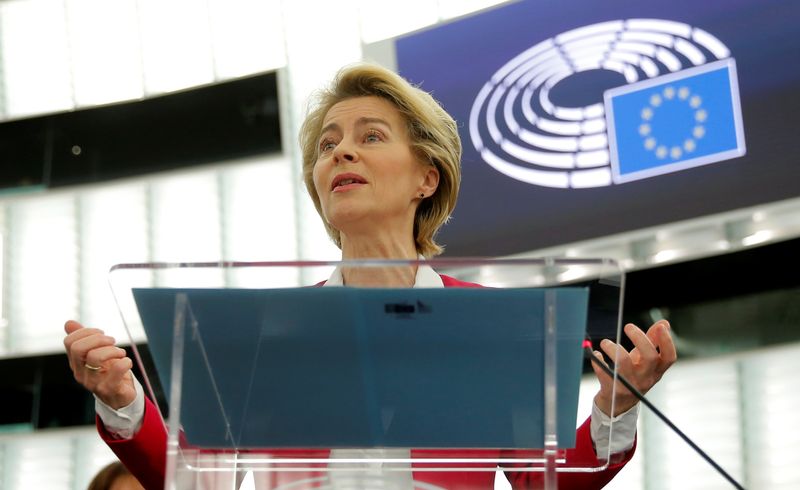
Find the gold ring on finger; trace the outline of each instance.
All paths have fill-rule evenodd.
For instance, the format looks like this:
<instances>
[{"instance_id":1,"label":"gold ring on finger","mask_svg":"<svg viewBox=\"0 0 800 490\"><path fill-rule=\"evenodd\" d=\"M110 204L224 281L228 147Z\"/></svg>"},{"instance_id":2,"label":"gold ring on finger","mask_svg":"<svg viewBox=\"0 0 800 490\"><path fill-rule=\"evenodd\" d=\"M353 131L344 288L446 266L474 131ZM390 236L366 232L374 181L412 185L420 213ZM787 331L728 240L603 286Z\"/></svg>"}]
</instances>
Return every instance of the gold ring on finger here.
<instances>
[{"instance_id":1,"label":"gold ring on finger","mask_svg":"<svg viewBox=\"0 0 800 490\"><path fill-rule=\"evenodd\" d=\"M97 366L94 366L87 363L85 363L84 366L87 369L93 371L98 371L102 368L101 367Z\"/></svg>"}]
</instances>

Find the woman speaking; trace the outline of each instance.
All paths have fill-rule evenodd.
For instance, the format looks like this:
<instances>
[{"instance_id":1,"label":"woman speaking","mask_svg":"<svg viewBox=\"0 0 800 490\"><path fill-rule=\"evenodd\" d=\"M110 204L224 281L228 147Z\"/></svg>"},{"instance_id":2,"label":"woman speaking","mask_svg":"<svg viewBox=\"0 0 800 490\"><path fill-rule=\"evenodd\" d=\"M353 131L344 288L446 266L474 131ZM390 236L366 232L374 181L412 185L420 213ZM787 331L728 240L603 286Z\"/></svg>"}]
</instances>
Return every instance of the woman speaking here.
<instances>
[{"instance_id":1,"label":"woman speaking","mask_svg":"<svg viewBox=\"0 0 800 490\"><path fill-rule=\"evenodd\" d=\"M455 207L459 189L461 146L455 122L430 95L382 67L360 64L341 70L328 88L320 92L304 122L300 136L305 184L330 236L341 250L342 260L432 258L443 250L433 239ZM100 330L68 320L64 343L75 379L95 395L98 433L147 489L162 488L164 483L167 433L155 407L131 373L132 361ZM577 430L575 448L567 451L568 464L599 466L596 454L614 454L606 470L595 473L559 473L559 489L591 489L603 487L633 455L638 408L635 397L622 387L613 396L612 381L595 367L600 384L591 415ZM644 332L630 323L624 329L634 346L630 352L606 339L599 346L609 357L618 359L617 369L642 392L647 392L677 358L667 321L660 321ZM337 269L323 286L398 287L476 287L421 266L404 268ZM450 489L492 489L495 471L414 472L403 486ZM540 488L542 473L507 471L506 475L515 488ZM273 480L271 488L299 488L297 474L285 481ZM605 428L613 417L615 428L610 441Z\"/></svg>"}]
</instances>

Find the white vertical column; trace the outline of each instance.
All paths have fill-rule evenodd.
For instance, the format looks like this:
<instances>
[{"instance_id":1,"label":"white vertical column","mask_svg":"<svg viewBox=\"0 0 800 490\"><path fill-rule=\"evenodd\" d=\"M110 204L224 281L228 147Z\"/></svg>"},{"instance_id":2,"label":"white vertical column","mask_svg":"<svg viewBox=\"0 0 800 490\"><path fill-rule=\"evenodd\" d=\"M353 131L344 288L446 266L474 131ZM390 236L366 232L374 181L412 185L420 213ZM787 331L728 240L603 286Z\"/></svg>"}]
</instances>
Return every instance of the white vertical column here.
<instances>
[{"instance_id":1,"label":"white vertical column","mask_svg":"<svg viewBox=\"0 0 800 490\"><path fill-rule=\"evenodd\" d=\"M66 0L66 16L75 102L78 107L110 103L123 100L136 99L144 95L143 80L136 4L135 0Z\"/></svg>"},{"instance_id":2,"label":"white vertical column","mask_svg":"<svg viewBox=\"0 0 800 490\"><path fill-rule=\"evenodd\" d=\"M290 162L284 154L279 156L260 157L248 163L224 169L221 176L221 198L224 259L242 261L266 261L295 260L297 256L295 217L293 202L295 194ZM226 271L228 285L238 287L287 287L300 285L296 270L283 268L275 269L261 269L243 268Z\"/></svg>"},{"instance_id":3,"label":"white vertical column","mask_svg":"<svg viewBox=\"0 0 800 490\"><path fill-rule=\"evenodd\" d=\"M0 282L0 355L6 355L9 351L9 346L8 323L6 313L7 302L6 291L5 271L8 256L7 251L8 231L6 225L6 219L7 207L4 202L0 207L0 278L4 278ZM2 455L0 452L0 474L2 474ZM0 478L0 484L3 482Z\"/></svg>"},{"instance_id":4,"label":"white vertical column","mask_svg":"<svg viewBox=\"0 0 800 490\"><path fill-rule=\"evenodd\" d=\"M64 3L58 1L33 0L0 2L0 46L2 53L0 73L4 79L5 101L5 117L24 117L74 108L73 92L71 78L71 64L66 25Z\"/></svg>"},{"instance_id":5,"label":"white vertical column","mask_svg":"<svg viewBox=\"0 0 800 490\"><path fill-rule=\"evenodd\" d=\"M744 477L741 417L740 381L735 362L730 359L723 359L677 365L648 393L649 399L735 479L742 482ZM643 410L644 433L643 441L646 446L645 472L648 489L657 490L689 489L706 490L731 488L730 484L649 411Z\"/></svg>"},{"instance_id":6,"label":"white vertical column","mask_svg":"<svg viewBox=\"0 0 800 490\"><path fill-rule=\"evenodd\" d=\"M8 308L6 312L9 323L9 348L13 353L57 352L63 349L61 327L66 319L76 318L79 304L78 249L76 214L76 200L74 194L63 192L53 193L48 195L23 198L13 203L9 208L7 269L5 277L7 290L6 297Z\"/></svg>"},{"instance_id":7,"label":"white vertical column","mask_svg":"<svg viewBox=\"0 0 800 490\"><path fill-rule=\"evenodd\" d=\"M217 173L213 171L199 171L190 173L180 173L153 180L151 187L151 203L153 211L150 224L151 228L152 251L151 260L158 262L206 262L219 260L222 254L222 240L220 230L220 210ZM159 276L160 286L185 286L188 282L197 287L220 287L223 282L222 272L215 269L180 270L164 271Z\"/></svg>"},{"instance_id":8,"label":"white vertical column","mask_svg":"<svg viewBox=\"0 0 800 490\"><path fill-rule=\"evenodd\" d=\"M10 490L37 489L70 490L72 486L72 472L74 448L72 439L56 434L24 436L6 441L6 466L12 470L5 480L3 488Z\"/></svg>"},{"instance_id":9,"label":"white vertical column","mask_svg":"<svg viewBox=\"0 0 800 490\"><path fill-rule=\"evenodd\" d=\"M211 30L211 41L217 81L271 70L286 64L280 0L208 0L208 5Z\"/></svg>"},{"instance_id":10,"label":"white vertical column","mask_svg":"<svg viewBox=\"0 0 800 490\"><path fill-rule=\"evenodd\" d=\"M96 432L93 427L74 431L74 435L71 437L75 451L72 458L74 465L72 472L72 490L81 490L86 489L91 481L97 473L107 465L118 459L105 443L97 437Z\"/></svg>"},{"instance_id":11,"label":"white vertical column","mask_svg":"<svg viewBox=\"0 0 800 490\"><path fill-rule=\"evenodd\" d=\"M340 254L328 237L312 203L305 190L302 179L302 162L298 144L299 129L305 115L309 94L325 85L342 66L361 60L361 38L358 19L358 9L354 0L342 0L336 3L336 8L328 8L313 0L283 0L282 5L288 67L280 72L279 85L282 112L281 116L284 152L290 157L296 199L298 242L298 256L303 259L338 259Z\"/></svg>"},{"instance_id":12,"label":"white vertical column","mask_svg":"<svg viewBox=\"0 0 800 490\"><path fill-rule=\"evenodd\" d=\"M78 193L79 238L81 246L79 250L80 284L80 319L85 325L100 328L119 341L125 342L128 338L109 285L109 269L117 263L149 262L148 250L149 230L147 208L147 186L143 181L105 186L100 186ZM133 332L134 340L144 340L144 332Z\"/></svg>"},{"instance_id":13,"label":"white vertical column","mask_svg":"<svg viewBox=\"0 0 800 490\"><path fill-rule=\"evenodd\" d=\"M210 34L211 30L207 3L190 0L173 0L166 2L155 0L137 0L140 26L145 94L150 96L214 82L216 78Z\"/></svg>"},{"instance_id":14,"label":"white vertical column","mask_svg":"<svg viewBox=\"0 0 800 490\"><path fill-rule=\"evenodd\" d=\"M800 403L800 394L798 390L797 373L800 368L800 348L795 345L784 348L773 349L745 359L741 364L743 380L742 386L744 439L746 470L748 481L742 482L748 488L778 490L800 489L800 434L795 425L797 408Z\"/></svg>"}]
</instances>

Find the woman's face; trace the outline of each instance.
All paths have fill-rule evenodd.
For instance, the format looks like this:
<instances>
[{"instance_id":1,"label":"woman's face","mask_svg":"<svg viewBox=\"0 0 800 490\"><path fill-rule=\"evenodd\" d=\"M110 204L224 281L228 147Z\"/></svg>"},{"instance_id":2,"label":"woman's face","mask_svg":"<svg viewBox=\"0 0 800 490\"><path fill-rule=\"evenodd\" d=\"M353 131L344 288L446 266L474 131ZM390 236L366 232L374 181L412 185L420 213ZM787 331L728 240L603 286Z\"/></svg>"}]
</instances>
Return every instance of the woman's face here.
<instances>
[{"instance_id":1,"label":"woman's face","mask_svg":"<svg viewBox=\"0 0 800 490\"><path fill-rule=\"evenodd\" d=\"M319 196L324 216L331 225L345 235L363 233L372 230L392 228L402 231L413 227L414 214L423 194L428 198L435 190L440 176L434 166L418 162L412 151L405 121L392 103L379 97L368 96L348 99L333 106L325 116L319 142L319 155L313 171L314 185Z\"/></svg>"}]
</instances>

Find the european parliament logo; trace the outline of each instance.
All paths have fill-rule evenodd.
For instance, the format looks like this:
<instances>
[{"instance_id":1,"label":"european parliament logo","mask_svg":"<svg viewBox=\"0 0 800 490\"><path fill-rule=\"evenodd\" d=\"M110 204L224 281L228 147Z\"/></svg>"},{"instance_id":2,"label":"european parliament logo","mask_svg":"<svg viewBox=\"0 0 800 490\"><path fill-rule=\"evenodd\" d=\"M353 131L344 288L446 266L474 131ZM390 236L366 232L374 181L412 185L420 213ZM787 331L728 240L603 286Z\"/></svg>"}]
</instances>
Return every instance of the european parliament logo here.
<instances>
[{"instance_id":1,"label":"european parliament logo","mask_svg":"<svg viewBox=\"0 0 800 490\"><path fill-rule=\"evenodd\" d=\"M582 26L538 43L515 56L498 69L483 86L473 101L468 125L470 139L483 162L510 178L533 185L556 188L587 188L607 186L655 176L744 155L745 149L734 62L727 46L712 34L696 26L664 19L624 19ZM625 85L603 92L598 90L595 101L582 96L578 106L558 96L559 89L575 80L586 80L600 73L613 74L624 79Z\"/></svg>"},{"instance_id":2,"label":"european parliament logo","mask_svg":"<svg viewBox=\"0 0 800 490\"><path fill-rule=\"evenodd\" d=\"M727 59L645 81L605 91L605 104L612 175L614 183L622 183L730 159L744 155L745 147L734 59Z\"/></svg>"}]
</instances>

